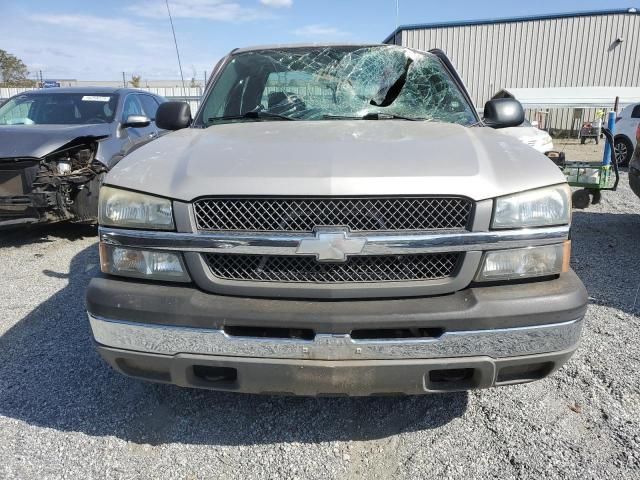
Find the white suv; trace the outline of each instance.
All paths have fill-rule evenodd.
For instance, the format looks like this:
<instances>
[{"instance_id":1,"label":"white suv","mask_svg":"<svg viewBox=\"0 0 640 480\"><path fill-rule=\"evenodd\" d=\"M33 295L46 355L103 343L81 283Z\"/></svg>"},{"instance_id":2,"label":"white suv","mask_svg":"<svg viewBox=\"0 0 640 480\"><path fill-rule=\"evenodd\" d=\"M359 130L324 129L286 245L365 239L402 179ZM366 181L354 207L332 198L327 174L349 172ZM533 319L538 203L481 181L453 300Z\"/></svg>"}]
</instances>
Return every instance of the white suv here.
<instances>
[{"instance_id":1,"label":"white suv","mask_svg":"<svg viewBox=\"0 0 640 480\"><path fill-rule=\"evenodd\" d=\"M636 130L640 122L640 103L627 106L622 111L616 121L615 150L617 161L620 166L628 166L632 156L636 143Z\"/></svg>"}]
</instances>

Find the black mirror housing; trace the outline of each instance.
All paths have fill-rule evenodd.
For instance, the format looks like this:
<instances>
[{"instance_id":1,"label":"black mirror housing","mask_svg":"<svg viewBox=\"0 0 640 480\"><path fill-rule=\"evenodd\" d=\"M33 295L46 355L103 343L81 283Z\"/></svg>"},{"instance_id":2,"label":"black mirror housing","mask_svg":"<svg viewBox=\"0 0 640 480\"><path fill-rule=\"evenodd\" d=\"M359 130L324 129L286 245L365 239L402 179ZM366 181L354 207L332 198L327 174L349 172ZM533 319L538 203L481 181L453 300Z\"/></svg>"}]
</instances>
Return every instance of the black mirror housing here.
<instances>
[{"instance_id":1,"label":"black mirror housing","mask_svg":"<svg viewBox=\"0 0 640 480\"><path fill-rule=\"evenodd\" d=\"M484 109L484 123L488 126L496 129L503 128L514 127L523 123L525 119L525 115L524 110L520 102L512 98L498 98L486 102Z\"/></svg>"},{"instance_id":2,"label":"black mirror housing","mask_svg":"<svg viewBox=\"0 0 640 480\"><path fill-rule=\"evenodd\" d=\"M121 128L143 128L148 126L151 124L151 120L147 117L143 115L129 115L123 123Z\"/></svg>"},{"instance_id":3,"label":"black mirror housing","mask_svg":"<svg viewBox=\"0 0 640 480\"><path fill-rule=\"evenodd\" d=\"M174 131L189 127L192 121L191 113L189 104L185 102L175 101L170 101L161 104L156 113L156 126L160 129Z\"/></svg>"}]
</instances>

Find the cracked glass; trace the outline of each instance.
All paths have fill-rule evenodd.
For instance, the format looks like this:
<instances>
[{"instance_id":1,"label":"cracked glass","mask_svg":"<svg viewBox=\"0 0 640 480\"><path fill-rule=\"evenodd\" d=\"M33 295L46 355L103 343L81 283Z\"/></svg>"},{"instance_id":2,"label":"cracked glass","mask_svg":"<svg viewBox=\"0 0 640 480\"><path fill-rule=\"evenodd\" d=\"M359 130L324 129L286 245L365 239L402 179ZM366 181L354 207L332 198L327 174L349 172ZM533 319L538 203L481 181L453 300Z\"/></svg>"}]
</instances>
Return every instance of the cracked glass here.
<instances>
[{"instance_id":1,"label":"cracked glass","mask_svg":"<svg viewBox=\"0 0 640 480\"><path fill-rule=\"evenodd\" d=\"M258 50L237 54L227 63L205 101L197 123L205 126L236 121L374 119L399 118L446 122L468 125L477 123L477 118L466 98L436 55L388 45L367 47L317 47Z\"/></svg>"}]
</instances>

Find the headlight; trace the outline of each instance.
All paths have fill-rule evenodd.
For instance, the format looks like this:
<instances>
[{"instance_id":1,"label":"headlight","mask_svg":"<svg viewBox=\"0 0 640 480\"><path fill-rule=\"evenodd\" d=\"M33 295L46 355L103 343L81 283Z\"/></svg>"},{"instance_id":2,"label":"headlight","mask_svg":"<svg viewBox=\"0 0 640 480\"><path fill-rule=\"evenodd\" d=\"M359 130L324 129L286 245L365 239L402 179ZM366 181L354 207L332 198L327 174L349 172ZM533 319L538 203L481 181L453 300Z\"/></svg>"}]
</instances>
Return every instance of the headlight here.
<instances>
[{"instance_id":1,"label":"headlight","mask_svg":"<svg viewBox=\"0 0 640 480\"><path fill-rule=\"evenodd\" d=\"M102 272L109 274L130 277L164 281L190 282L190 278L185 268L181 255L176 253L160 251L135 249L100 243L100 259Z\"/></svg>"},{"instance_id":2,"label":"headlight","mask_svg":"<svg viewBox=\"0 0 640 480\"><path fill-rule=\"evenodd\" d=\"M102 187L100 191L99 204L99 224L107 226L151 229L162 230L173 230L174 226L171 201L167 199L110 187Z\"/></svg>"},{"instance_id":3,"label":"headlight","mask_svg":"<svg viewBox=\"0 0 640 480\"><path fill-rule=\"evenodd\" d=\"M537 227L569 224L571 211L571 192L567 183L554 186L497 198L495 202L495 208L492 228L500 229L507 228Z\"/></svg>"},{"instance_id":4,"label":"headlight","mask_svg":"<svg viewBox=\"0 0 640 480\"><path fill-rule=\"evenodd\" d=\"M570 240L562 244L487 252L483 259L482 266L476 277L476 281L497 281L556 275L569 270L570 250Z\"/></svg>"}]
</instances>

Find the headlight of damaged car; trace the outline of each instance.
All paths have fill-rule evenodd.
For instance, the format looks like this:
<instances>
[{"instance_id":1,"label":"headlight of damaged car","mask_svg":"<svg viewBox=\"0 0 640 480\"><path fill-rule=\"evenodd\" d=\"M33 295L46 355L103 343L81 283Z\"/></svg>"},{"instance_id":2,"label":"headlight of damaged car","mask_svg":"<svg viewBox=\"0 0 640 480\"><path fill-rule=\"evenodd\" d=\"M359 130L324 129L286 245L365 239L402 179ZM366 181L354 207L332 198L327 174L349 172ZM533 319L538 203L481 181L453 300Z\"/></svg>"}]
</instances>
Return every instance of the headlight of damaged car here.
<instances>
[{"instance_id":1,"label":"headlight of damaged car","mask_svg":"<svg viewBox=\"0 0 640 480\"><path fill-rule=\"evenodd\" d=\"M492 228L498 229L509 228L538 227L569 224L571 212L571 191L567 184L558 185L497 198L495 202L495 208Z\"/></svg>"},{"instance_id":2,"label":"headlight of damaged car","mask_svg":"<svg viewBox=\"0 0 640 480\"><path fill-rule=\"evenodd\" d=\"M104 226L164 230L174 230L174 225L171 201L167 199L106 186L101 188L99 202L99 223Z\"/></svg>"}]
</instances>

